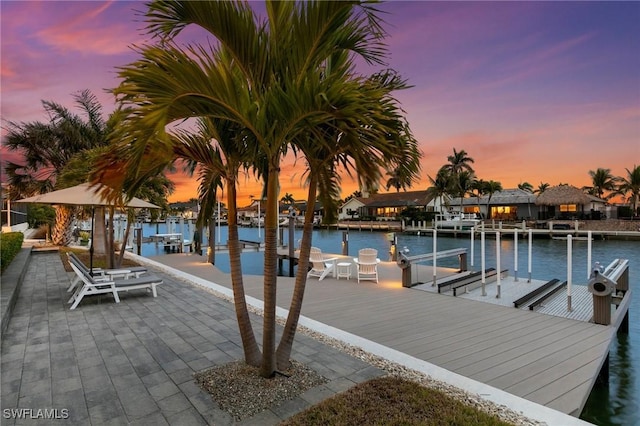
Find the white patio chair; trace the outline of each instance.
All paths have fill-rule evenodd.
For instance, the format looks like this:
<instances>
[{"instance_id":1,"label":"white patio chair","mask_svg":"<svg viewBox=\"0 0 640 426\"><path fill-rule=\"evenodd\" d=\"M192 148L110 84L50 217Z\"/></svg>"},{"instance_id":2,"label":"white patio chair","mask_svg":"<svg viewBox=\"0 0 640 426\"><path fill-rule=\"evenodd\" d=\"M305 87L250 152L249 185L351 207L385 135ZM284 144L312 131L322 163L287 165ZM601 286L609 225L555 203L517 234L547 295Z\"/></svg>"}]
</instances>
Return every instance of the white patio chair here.
<instances>
[{"instance_id":1,"label":"white patio chair","mask_svg":"<svg viewBox=\"0 0 640 426\"><path fill-rule=\"evenodd\" d=\"M307 278L312 277L310 276L318 277L320 281L324 279L330 272L335 274L337 257L329 258L324 258L324 257L320 249L315 247L311 247L310 255L309 260L311 264L311 268L307 275Z\"/></svg>"},{"instance_id":2,"label":"white patio chair","mask_svg":"<svg viewBox=\"0 0 640 426\"><path fill-rule=\"evenodd\" d=\"M354 258L354 263L356 264L358 283L362 280L372 280L378 283L378 272L377 267L381 260L377 256L377 249L365 248L358 251L358 258Z\"/></svg>"}]
</instances>

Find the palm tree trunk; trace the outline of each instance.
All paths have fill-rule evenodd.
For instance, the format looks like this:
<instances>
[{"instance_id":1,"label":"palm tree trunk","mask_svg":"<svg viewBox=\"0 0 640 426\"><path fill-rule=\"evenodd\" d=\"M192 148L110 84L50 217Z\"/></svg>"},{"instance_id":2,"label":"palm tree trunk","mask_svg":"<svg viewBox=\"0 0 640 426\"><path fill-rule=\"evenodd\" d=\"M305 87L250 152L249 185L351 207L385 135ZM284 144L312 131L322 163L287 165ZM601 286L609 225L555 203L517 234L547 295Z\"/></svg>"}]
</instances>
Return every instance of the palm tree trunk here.
<instances>
[{"instance_id":1,"label":"palm tree trunk","mask_svg":"<svg viewBox=\"0 0 640 426\"><path fill-rule=\"evenodd\" d=\"M53 244L61 246L67 246L73 240L71 226L73 219L74 208L62 205L55 208L56 218L54 227L51 233L51 237Z\"/></svg>"},{"instance_id":2,"label":"palm tree trunk","mask_svg":"<svg viewBox=\"0 0 640 426\"><path fill-rule=\"evenodd\" d=\"M234 297L234 306L238 323L246 363L256 367L260 366L261 354L253 330L247 307L242 274L237 219L236 192L235 181L230 180L227 184L228 188L227 194L228 210L228 241L232 286ZM209 241L210 248L216 241ZM208 226L215 226L211 222Z\"/></svg>"},{"instance_id":3,"label":"palm tree trunk","mask_svg":"<svg viewBox=\"0 0 640 426\"><path fill-rule=\"evenodd\" d=\"M276 298L277 294L276 290L277 284L277 229L278 213L277 215L278 201L279 171L277 165L270 165L267 181L267 192L265 226L264 284L264 311L262 361L260 371L260 375L265 378L272 377L276 369L275 347L276 341Z\"/></svg>"},{"instance_id":4,"label":"palm tree trunk","mask_svg":"<svg viewBox=\"0 0 640 426\"><path fill-rule=\"evenodd\" d=\"M127 223L124 234L118 257L115 264L115 268L120 268L123 260L126 249L127 242L129 237L131 226L135 218L132 209L127 209Z\"/></svg>"},{"instance_id":5,"label":"palm tree trunk","mask_svg":"<svg viewBox=\"0 0 640 426\"><path fill-rule=\"evenodd\" d=\"M306 279L309 262L309 258L312 239L314 212L312 208L307 208L305 215L296 279L289 312L281 339L276 354L277 369L282 370L286 370L290 365L290 356L302 306L306 283ZM307 206L315 206L317 186L317 180L315 175L310 174L310 179L308 187Z\"/></svg>"}]
</instances>

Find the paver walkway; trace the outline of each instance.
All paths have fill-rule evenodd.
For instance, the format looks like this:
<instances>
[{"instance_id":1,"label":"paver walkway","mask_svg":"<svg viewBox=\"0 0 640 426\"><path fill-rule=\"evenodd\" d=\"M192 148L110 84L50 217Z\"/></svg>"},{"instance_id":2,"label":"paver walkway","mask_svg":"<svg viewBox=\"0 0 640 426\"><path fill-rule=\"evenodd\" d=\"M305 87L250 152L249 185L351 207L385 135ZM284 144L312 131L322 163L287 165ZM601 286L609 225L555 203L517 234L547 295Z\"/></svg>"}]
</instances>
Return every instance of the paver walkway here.
<instances>
[{"instance_id":1,"label":"paver walkway","mask_svg":"<svg viewBox=\"0 0 640 426\"><path fill-rule=\"evenodd\" d=\"M234 424L233 420L196 385L192 376L194 372L243 358L233 305L201 289L181 283L163 273L164 284L158 287L158 297L154 298L139 291L121 295L121 304L115 304L109 295L86 297L75 311L69 310L67 289L70 275L64 269L58 253L33 254L14 312L2 341L1 364L2 424L155 425L171 425ZM367 379L381 375L383 371L298 333L292 357L306 364L331 381L317 387L290 401L245 420L242 424L274 424L332 395ZM7 418L12 409L31 409L14 413L36 417L39 410L54 410L61 420ZM261 317L253 316L254 328L260 341Z\"/></svg>"}]
</instances>

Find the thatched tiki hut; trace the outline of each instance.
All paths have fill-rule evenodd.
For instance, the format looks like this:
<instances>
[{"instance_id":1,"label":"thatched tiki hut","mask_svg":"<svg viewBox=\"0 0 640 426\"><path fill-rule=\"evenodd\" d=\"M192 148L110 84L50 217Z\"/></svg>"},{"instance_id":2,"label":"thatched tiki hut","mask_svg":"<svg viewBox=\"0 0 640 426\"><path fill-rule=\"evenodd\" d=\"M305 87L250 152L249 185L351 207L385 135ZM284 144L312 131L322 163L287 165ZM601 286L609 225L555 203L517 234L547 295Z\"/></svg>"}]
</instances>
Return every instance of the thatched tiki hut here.
<instances>
[{"instance_id":1,"label":"thatched tiki hut","mask_svg":"<svg viewBox=\"0 0 640 426\"><path fill-rule=\"evenodd\" d=\"M585 215L585 210L590 211L590 204L593 198L576 187L568 185L562 185L548 188L537 197L535 204L542 207L539 212L540 219L549 219L553 218L560 219L570 219L583 218Z\"/></svg>"}]
</instances>

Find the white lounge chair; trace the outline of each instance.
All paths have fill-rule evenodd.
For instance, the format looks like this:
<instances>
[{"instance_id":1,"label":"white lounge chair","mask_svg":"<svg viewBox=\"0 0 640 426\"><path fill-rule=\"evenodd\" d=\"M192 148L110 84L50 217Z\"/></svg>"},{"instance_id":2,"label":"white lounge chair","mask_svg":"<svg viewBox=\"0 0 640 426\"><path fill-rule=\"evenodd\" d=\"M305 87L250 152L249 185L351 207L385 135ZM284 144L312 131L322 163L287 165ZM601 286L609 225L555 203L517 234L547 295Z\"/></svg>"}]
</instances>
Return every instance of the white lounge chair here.
<instances>
[{"instance_id":1,"label":"white lounge chair","mask_svg":"<svg viewBox=\"0 0 640 426\"><path fill-rule=\"evenodd\" d=\"M93 274L91 274L89 268L79 259L75 253L71 252L67 252L68 259L70 264L73 263L80 269L85 271L89 274L94 276L97 281L111 280L121 278L119 279L137 278L141 276L142 274L147 272L147 268L140 266L134 266L118 269L111 269L93 268ZM71 292L81 281L80 277L77 273L66 292Z\"/></svg>"},{"instance_id":2,"label":"white lounge chair","mask_svg":"<svg viewBox=\"0 0 640 426\"><path fill-rule=\"evenodd\" d=\"M365 248L358 251L358 258L354 258L354 263L356 264L358 283L362 280L372 280L378 283L378 272L377 267L381 260L377 256L377 249Z\"/></svg>"},{"instance_id":3,"label":"white lounge chair","mask_svg":"<svg viewBox=\"0 0 640 426\"><path fill-rule=\"evenodd\" d=\"M307 278L312 277L310 276L318 277L320 281L324 279L329 273L333 273L335 276L337 257L328 258L324 258L324 257L320 249L315 247L311 247L310 255L309 260L311 264L311 268L307 275Z\"/></svg>"},{"instance_id":4,"label":"white lounge chair","mask_svg":"<svg viewBox=\"0 0 640 426\"><path fill-rule=\"evenodd\" d=\"M76 262L71 262L71 267L78 276L82 284L76 290L67 303L72 303L71 310L75 309L83 298L88 295L104 294L111 293L117 303L121 302L117 292L138 289L146 289L152 291L153 297L157 297L156 286L163 283L162 279L152 274L146 274L138 278L115 280L91 276L88 271L79 267Z\"/></svg>"}]
</instances>

